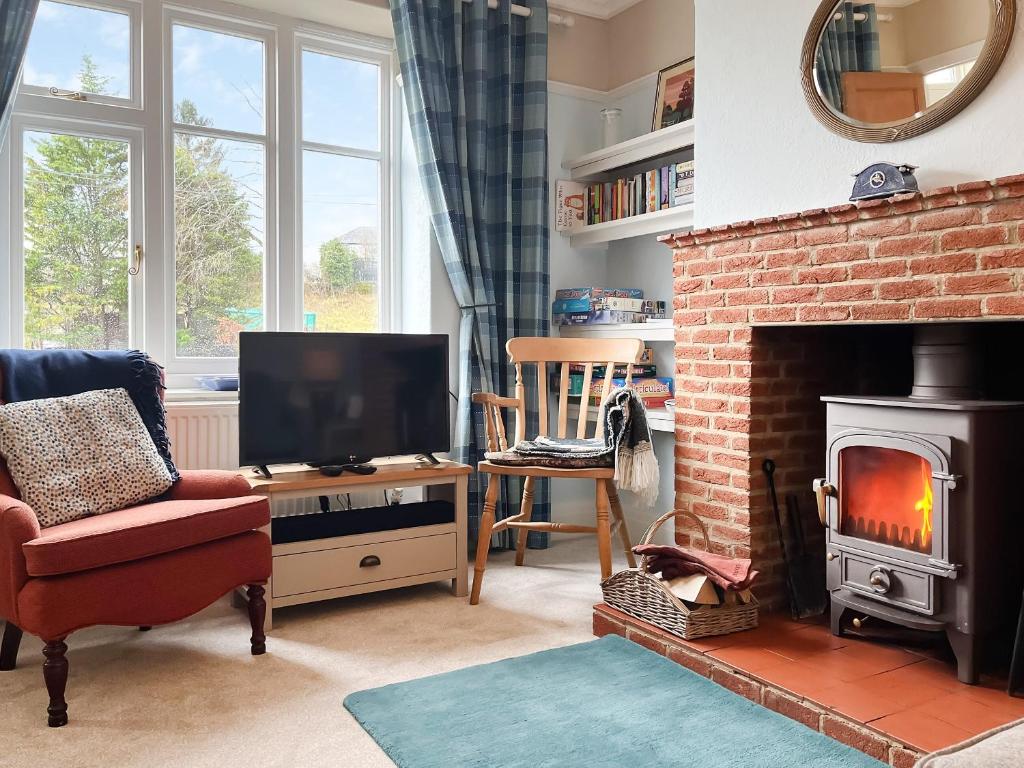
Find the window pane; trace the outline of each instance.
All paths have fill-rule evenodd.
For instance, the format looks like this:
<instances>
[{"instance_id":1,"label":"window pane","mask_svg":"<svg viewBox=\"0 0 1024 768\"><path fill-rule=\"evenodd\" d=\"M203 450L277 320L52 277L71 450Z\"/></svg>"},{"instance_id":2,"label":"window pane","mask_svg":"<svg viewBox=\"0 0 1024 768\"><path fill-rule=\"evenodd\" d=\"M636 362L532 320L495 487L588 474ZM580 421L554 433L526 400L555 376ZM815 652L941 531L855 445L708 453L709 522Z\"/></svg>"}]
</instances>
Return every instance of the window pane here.
<instances>
[{"instance_id":1,"label":"window pane","mask_svg":"<svg viewBox=\"0 0 1024 768\"><path fill-rule=\"evenodd\" d=\"M303 154L303 230L304 306L303 328L308 331L379 331L379 233L379 162L310 151Z\"/></svg>"},{"instance_id":2,"label":"window pane","mask_svg":"<svg viewBox=\"0 0 1024 768\"><path fill-rule=\"evenodd\" d=\"M306 141L371 150L379 150L379 83L380 71L377 65L325 54L304 51L302 60L303 98L303 137Z\"/></svg>"},{"instance_id":3,"label":"window pane","mask_svg":"<svg viewBox=\"0 0 1024 768\"><path fill-rule=\"evenodd\" d=\"M237 355L239 330L260 330L264 327L262 285L264 254L265 221L264 146L246 142L206 138L178 132L175 139L176 348L180 357L227 357Z\"/></svg>"},{"instance_id":4,"label":"window pane","mask_svg":"<svg viewBox=\"0 0 1024 768\"><path fill-rule=\"evenodd\" d=\"M174 119L181 123L259 134L264 133L264 68L264 47L262 41L175 24L173 31Z\"/></svg>"},{"instance_id":5,"label":"window pane","mask_svg":"<svg viewBox=\"0 0 1024 768\"><path fill-rule=\"evenodd\" d=\"M129 148L126 142L50 133L26 132L24 147L24 209L25 287L24 346L35 349L69 348L98 349L126 348L128 344L129 168Z\"/></svg>"},{"instance_id":6,"label":"window pane","mask_svg":"<svg viewBox=\"0 0 1024 768\"><path fill-rule=\"evenodd\" d=\"M127 98L131 96L131 20L127 14L43 0L39 5L30 38L22 79L27 84Z\"/></svg>"}]
</instances>

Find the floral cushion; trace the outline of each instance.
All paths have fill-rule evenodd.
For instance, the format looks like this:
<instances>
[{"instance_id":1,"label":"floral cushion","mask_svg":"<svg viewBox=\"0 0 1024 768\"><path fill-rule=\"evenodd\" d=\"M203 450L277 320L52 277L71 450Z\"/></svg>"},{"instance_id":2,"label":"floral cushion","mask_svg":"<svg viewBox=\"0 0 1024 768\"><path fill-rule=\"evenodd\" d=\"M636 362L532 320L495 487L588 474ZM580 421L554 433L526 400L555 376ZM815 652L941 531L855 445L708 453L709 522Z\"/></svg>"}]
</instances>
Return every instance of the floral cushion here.
<instances>
[{"instance_id":1,"label":"floral cushion","mask_svg":"<svg viewBox=\"0 0 1024 768\"><path fill-rule=\"evenodd\" d=\"M67 397L31 400L0 405L0 451L23 501L35 511L41 527L49 527L84 517L117 510L143 502L167 491L173 485L171 476L127 391L122 388L91 391Z\"/></svg>"}]
</instances>

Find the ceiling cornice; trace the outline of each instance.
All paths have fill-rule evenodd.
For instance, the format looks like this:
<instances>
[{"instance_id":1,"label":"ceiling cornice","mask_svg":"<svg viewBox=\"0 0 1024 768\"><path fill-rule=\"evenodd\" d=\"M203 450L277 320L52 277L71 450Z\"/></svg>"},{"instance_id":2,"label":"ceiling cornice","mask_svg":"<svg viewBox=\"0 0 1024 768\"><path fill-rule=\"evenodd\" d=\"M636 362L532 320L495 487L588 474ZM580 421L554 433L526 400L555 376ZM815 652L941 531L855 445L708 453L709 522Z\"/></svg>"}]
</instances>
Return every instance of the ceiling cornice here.
<instances>
[{"instance_id":1,"label":"ceiling cornice","mask_svg":"<svg viewBox=\"0 0 1024 768\"><path fill-rule=\"evenodd\" d=\"M553 8L599 19L607 20L643 0L555 0L548 5Z\"/></svg>"}]
</instances>

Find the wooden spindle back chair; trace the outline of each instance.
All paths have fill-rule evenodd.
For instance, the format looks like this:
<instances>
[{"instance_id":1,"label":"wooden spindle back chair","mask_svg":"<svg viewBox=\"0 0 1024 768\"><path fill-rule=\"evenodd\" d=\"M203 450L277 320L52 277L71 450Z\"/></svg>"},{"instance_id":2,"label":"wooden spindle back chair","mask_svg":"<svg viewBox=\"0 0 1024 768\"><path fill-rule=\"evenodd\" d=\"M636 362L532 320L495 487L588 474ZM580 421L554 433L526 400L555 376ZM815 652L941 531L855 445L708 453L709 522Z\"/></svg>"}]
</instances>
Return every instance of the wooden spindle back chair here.
<instances>
[{"instance_id":1,"label":"wooden spindle back chair","mask_svg":"<svg viewBox=\"0 0 1024 768\"><path fill-rule=\"evenodd\" d=\"M515 397L504 397L494 393L475 393L471 399L484 407L487 451L506 451L526 438L528 405L525 390L525 376L535 375L537 383L538 436L587 438L601 436L603 414L599 406L591 406L589 397L595 365L605 366L605 374L600 400L603 404L612 390L612 379L616 367L625 367L627 384L631 381L633 365L639 363L645 345L640 339L589 339L520 337L509 340L506 349L516 372ZM581 469L565 469L537 466L509 466L482 460L477 469L489 475L479 533L471 604L478 604L492 534L505 529L518 529L515 564L524 565L527 538L530 531L597 534L602 580L611 575L611 535L618 530L630 566L635 566L629 535L614 481L614 468L599 466ZM537 477L591 479L596 481L596 526L531 521L534 482ZM502 475L524 477L520 512L495 523L495 512ZM582 363L584 370L578 417L574 426L569 423L569 397L570 367ZM549 411L548 366L553 366L558 372L557 404L553 434ZM502 412L505 408L515 412L514 440L509 441ZM599 411L593 430L588 429L591 407Z\"/></svg>"}]
</instances>

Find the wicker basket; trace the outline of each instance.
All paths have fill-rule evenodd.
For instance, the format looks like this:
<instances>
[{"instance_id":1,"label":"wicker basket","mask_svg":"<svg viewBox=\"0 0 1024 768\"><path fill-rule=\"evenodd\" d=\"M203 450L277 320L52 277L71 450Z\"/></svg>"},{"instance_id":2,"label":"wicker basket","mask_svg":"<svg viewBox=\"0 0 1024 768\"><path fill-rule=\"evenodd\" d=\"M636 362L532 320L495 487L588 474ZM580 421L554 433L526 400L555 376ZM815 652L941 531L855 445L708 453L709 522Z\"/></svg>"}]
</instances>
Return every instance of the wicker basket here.
<instances>
[{"instance_id":1,"label":"wicker basket","mask_svg":"<svg viewBox=\"0 0 1024 768\"><path fill-rule=\"evenodd\" d=\"M736 632L753 628L758 625L758 603L753 597L748 604L689 607L672 593L661 579L648 573L646 569L647 557L642 557L638 567L621 571L604 580L601 585L605 603L611 607L652 624L668 632L687 640ZM659 527L668 520L682 515L697 522L703 535L705 550L709 548L708 534L704 523L690 512L675 511L665 514L653 522L642 537L641 544L648 544Z\"/></svg>"}]
</instances>

